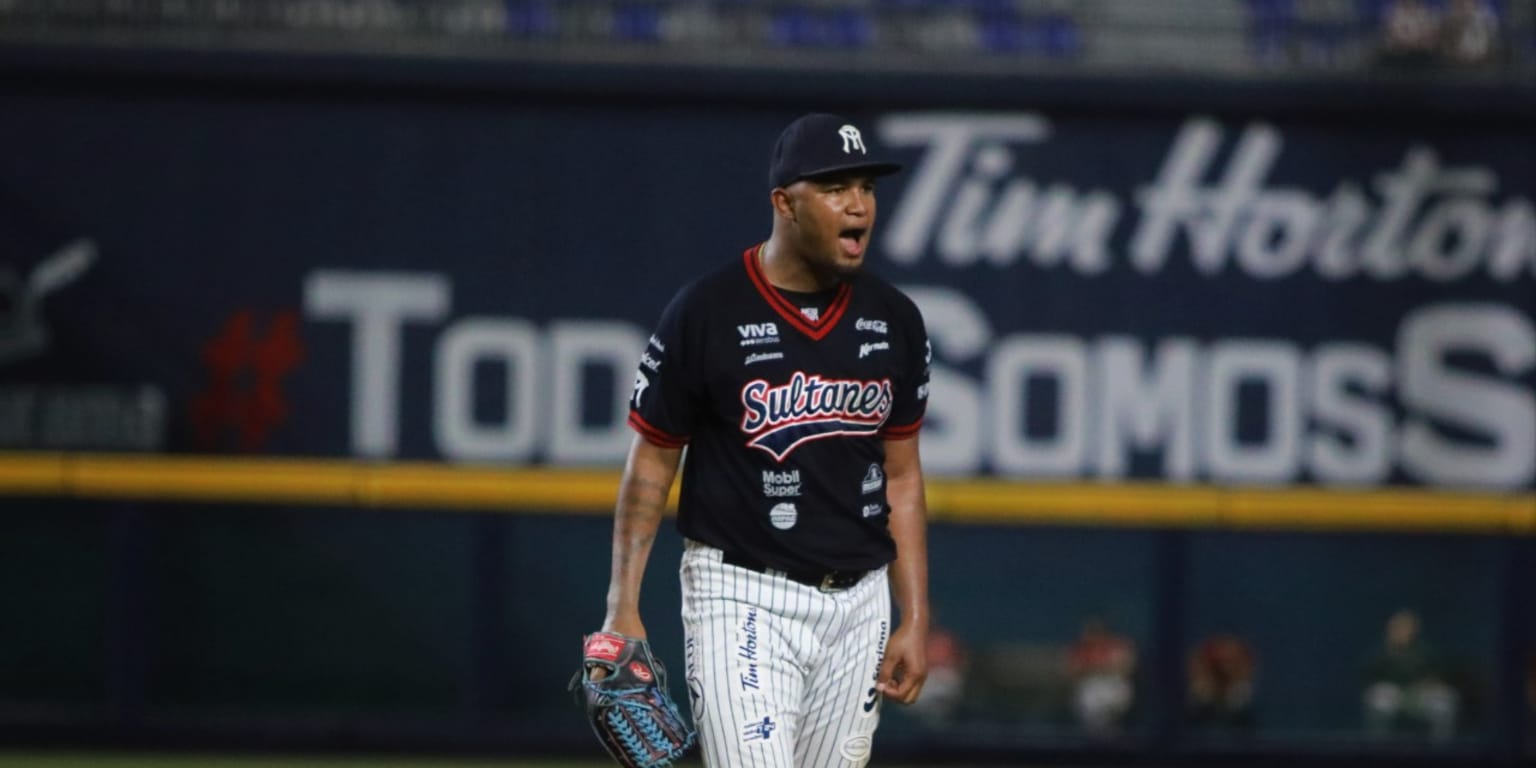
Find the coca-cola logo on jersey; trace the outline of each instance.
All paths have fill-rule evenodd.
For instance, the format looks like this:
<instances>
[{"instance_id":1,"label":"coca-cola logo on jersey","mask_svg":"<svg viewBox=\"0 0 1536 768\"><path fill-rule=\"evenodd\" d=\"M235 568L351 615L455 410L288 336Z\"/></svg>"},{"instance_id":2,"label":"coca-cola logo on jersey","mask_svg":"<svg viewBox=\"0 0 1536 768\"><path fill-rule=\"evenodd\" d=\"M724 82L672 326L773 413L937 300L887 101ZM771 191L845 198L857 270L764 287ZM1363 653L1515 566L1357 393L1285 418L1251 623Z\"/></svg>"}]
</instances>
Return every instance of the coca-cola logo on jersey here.
<instances>
[{"instance_id":1,"label":"coca-cola logo on jersey","mask_svg":"<svg viewBox=\"0 0 1536 768\"><path fill-rule=\"evenodd\" d=\"M774 385L763 379L752 380L741 389L741 402L745 408L740 429L750 438L747 444L768 453L781 462L800 445L815 439L837 435L871 435L876 433L889 416L894 398L890 379L869 380L832 379L796 371L787 383Z\"/></svg>"}]
</instances>

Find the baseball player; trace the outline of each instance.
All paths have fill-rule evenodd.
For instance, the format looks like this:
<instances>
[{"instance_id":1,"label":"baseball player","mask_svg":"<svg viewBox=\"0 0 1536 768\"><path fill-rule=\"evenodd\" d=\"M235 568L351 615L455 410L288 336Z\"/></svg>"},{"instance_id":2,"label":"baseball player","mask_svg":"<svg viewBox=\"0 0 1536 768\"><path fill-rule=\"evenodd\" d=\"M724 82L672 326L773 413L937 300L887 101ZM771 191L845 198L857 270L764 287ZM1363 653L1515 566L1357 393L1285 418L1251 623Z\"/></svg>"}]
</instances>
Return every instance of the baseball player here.
<instances>
[{"instance_id":1,"label":"baseball player","mask_svg":"<svg viewBox=\"0 0 1536 768\"><path fill-rule=\"evenodd\" d=\"M900 168L880 157L868 133L838 116L811 113L787 126L772 151L769 176L772 236L677 293L641 355L628 420L636 432L618 493L605 632L645 637L637 606L643 572L678 466L684 465L677 527L686 540L680 569L687 683L705 765L722 768L862 766L869 760L882 697L914 703L926 677L925 645L929 622L924 489L917 438L928 395L929 342L917 306L889 284L861 271L876 217L875 180ZM901 621L892 626L892 593Z\"/></svg>"}]
</instances>

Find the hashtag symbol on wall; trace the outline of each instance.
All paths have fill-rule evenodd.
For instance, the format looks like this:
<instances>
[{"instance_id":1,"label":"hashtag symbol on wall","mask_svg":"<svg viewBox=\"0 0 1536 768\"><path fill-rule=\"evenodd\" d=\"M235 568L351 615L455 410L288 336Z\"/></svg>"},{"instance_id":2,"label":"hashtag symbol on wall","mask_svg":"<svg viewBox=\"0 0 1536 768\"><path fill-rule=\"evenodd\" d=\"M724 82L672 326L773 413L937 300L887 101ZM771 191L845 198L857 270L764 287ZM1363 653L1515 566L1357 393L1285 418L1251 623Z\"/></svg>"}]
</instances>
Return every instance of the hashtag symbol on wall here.
<instances>
[{"instance_id":1,"label":"hashtag symbol on wall","mask_svg":"<svg viewBox=\"0 0 1536 768\"><path fill-rule=\"evenodd\" d=\"M259 335L255 314L247 309L232 312L216 336L203 345L202 356L208 375L208 386L192 400L191 417L197 446L207 449L220 447L226 437L232 435L239 450L256 451L264 446L275 428L286 421L290 410L281 388L282 380L297 367L305 354L298 333L298 313L292 310L276 313Z\"/></svg>"}]
</instances>

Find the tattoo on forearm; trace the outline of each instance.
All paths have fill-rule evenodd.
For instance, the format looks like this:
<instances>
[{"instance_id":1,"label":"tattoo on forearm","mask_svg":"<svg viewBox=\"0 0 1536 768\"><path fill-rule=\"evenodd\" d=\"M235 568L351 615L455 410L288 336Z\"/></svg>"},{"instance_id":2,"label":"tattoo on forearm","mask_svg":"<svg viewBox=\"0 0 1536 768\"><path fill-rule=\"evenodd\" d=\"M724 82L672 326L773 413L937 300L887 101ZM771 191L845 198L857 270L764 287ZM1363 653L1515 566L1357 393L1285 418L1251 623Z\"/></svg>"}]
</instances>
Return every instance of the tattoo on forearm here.
<instances>
[{"instance_id":1,"label":"tattoo on forearm","mask_svg":"<svg viewBox=\"0 0 1536 768\"><path fill-rule=\"evenodd\" d=\"M644 561L655 538L669 489L668 485L654 479L639 475L632 475L625 478L622 488L615 529L615 566L621 572L627 571L633 566Z\"/></svg>"},{"instance_id":2,"label":"tattoo on forearm","mask_svg":"<svg viewBox=\"0 0 1536 768\"><path fill-rule=\"evenodd\" d=\"M661 509L664 505L669 488L658 480L641 476L631 476L625 486L624 502L628 507L637 508L637 511L659 514Z\"/></svg>"}]
</instances>

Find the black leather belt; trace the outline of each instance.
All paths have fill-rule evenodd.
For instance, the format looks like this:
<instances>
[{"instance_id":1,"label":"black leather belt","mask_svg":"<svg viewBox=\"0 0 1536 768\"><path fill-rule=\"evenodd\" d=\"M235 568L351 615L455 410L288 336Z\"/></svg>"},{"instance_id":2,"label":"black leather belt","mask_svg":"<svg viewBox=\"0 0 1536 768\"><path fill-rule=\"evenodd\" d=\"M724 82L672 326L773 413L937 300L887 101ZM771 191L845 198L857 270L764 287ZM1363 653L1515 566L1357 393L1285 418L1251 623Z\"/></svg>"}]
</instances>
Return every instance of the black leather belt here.
<instances>
[{"instance_id":1,"label":"black leather belt","mask_svg":"<svg viewBox=\"0 0 1536 768\"><path fill-rule=\"evenodd\" d=\"M789 579L805 585L817 588L825 592L838 591L850 588L858 584L869 571L865 570L846 571L792 572L772 568L751 558L733 553L725 552L721 554L723 563L762 573L774 572L783 575Z\"/></svg>"}]
</instances>

